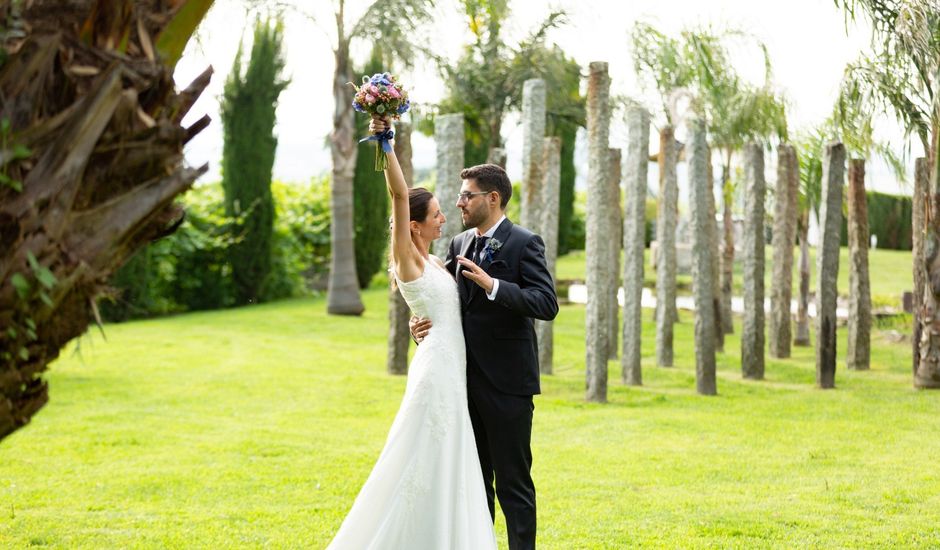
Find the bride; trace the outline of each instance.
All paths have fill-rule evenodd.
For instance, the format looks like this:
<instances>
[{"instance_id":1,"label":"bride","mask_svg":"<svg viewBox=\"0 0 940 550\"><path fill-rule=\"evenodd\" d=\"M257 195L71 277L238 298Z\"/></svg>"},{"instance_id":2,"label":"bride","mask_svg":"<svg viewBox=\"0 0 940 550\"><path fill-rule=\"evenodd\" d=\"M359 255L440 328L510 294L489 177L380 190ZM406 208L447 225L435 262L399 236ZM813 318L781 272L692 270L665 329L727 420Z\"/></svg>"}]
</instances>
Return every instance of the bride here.
<instances>
[{"instance_id":1,"label":"bride","mask_svg":"<svg viewBox=\"0 0 940 550\"><path fill-rule=\"evenodd\" d=\"M328 549L390 549L430 550L451 549L496 549L496 542L467 403L466 360L457 283L445 269L442 261L428 253L431 242L440 237L445 218L435 197L424 188L408 189L396 156L389 152L385 176L392 203L391 253L394 277L405 300L416 315L431 319L435 328L421 343L410 365L405 394L379 458ZM370 130L389 127L386 119L373 120Z\"/></svg>"}]
</instances>

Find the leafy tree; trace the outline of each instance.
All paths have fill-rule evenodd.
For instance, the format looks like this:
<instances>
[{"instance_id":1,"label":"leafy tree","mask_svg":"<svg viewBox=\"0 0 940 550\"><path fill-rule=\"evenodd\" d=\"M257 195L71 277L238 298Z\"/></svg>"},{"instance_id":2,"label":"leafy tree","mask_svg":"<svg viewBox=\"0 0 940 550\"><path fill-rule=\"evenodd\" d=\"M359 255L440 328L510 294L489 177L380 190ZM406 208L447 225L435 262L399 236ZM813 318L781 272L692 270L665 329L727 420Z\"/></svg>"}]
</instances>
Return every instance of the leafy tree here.
<instances>
[{"instance_id":1,"label":"leafy tree","mask_svg":"<svg viewBox=\"0 0 940 550\"><path fill-rule=\"evenodd\" d=\"M563 24L565 20L564 11L552 11L515 50L508 42L504 34L503 23L509 18L510 12L507 0L460 0L473 40L465 48L455 64L430 51L425 54L436 61L445 83L446 93L437 110L442 113L463 113L465 118L465 161L468 166L485 162L493 158L491 150L503 147L501 129L505 113L521 106L521 91L525 80L536 75L546 78L550 97L553 89L554 75L539 68L536 59L546 59L544 40L548 31ZM557 77L566 80L569 71L565 71ZM565 86L562 93L568 96L570 88ZM429 131L430 127L424 126L421 131Z\"/></svg>"},{"instance_id":2,"label":"leafy tree","mask_svg":"<svg viewBox=\"0 0 940 550\"><path fill-rule=\"evenodd\" d=\"M224 131L222 171L227 216L240 216L240 222L234 230L241 238L229 249L236 303L241 305L260 301L264 298L263 288L271 269L274 205L271 190L271 178L277 143L275 132L277 99L289 82L281 78L285 63L282 50L283 22L260 21L255 22L254 37L249 61L243 72L241 45L224 89L221 105L221 115Z\"/></svg>"},{"instance_id":3,"label":"leafy tree","mask_svg":"<svg viewBox=\"0 0 940 550\"><path fill-rule=\"evenodd\" d=\"M930 182L924 192L924 203L927 207L926 227L914 228L915 234L923 235L924 251L935 251L940 240L940 194L940 94L936 91L940 85L940 3L936 0L835 0L836 4L844 9L848 20L864 15L872 24L871 53L863 55L846 69L840 99L841 105L866 113L877 111L893 114L905 130L908 137L917 136L926 154ZM923 287L914 289L917 300L922 302L915 305L914 324L914 385L923 388L940 388L940 337L934 329L934 314L940 307L940 263L932 257L914 257L915 282Z\"/></svg>"}]
</instances>

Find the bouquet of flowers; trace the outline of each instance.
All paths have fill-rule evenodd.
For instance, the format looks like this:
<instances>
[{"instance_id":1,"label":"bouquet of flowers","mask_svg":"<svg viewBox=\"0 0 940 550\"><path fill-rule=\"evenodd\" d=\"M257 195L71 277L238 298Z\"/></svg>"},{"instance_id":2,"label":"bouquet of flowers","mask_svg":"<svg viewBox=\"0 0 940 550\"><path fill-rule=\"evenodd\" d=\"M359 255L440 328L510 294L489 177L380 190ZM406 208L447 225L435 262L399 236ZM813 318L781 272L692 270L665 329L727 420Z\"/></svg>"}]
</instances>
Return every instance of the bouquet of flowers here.
<instances>
[{"instance_id":1,"label":"bouquet of flowers","mask_svg":"<svg viewBox=\"0 0 940 550\"><path fill-rule=\"evenodd\" d=\"M358 112L385 116L398 120L410 107L408 93L392 74L386 72L376 74L371 77L363 76L361 86L350 83L356 91L352 104L353 108ZM386 154L392 151L390 141L394 136L393 130L389 129L382 133L364 138L359 142L370 141L376 141L376 154L375 167L376 171L381 171L388 167Z\"/></svg>"}]
</instances>

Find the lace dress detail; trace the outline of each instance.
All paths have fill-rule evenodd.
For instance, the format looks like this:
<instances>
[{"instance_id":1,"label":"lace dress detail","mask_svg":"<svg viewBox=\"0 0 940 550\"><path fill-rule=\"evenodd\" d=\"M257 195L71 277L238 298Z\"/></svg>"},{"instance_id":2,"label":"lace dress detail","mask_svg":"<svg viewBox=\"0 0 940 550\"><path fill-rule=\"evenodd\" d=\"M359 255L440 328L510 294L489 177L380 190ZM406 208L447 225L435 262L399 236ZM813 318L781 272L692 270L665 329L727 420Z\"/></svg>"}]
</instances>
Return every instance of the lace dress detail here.
<instances>
[{"instance_id":1,"label":"lace dress detail","mask_svg":"<svg viewBox=\"0 0 940 550\"><path fill-rule=\"evenodd\" d=\"M408 282L398 281L400 291L413 312L432 321L433 328L419 346L410 364L405 394L379 459L329 548L337 550L344 549L484 550L496 548L495 534L489 512L467 404L465 347L461 322L460 303L456 283L448 273L430 261L426 261L424 271L418 279Z\"/></svg>"}]
</instances>

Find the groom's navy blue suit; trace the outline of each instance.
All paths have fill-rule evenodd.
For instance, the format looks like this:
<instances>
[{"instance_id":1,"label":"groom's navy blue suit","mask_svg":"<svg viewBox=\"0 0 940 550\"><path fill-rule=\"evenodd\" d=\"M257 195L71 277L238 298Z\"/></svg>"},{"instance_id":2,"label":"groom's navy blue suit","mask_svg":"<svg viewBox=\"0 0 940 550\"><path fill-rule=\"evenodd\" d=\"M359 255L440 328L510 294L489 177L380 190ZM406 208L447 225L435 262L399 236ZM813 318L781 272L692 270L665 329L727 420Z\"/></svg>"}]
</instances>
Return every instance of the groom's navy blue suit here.
<instances>
[{"instance_id":1,"label":"groom's navy blue suit","mask_svg":"<svg viewBox=\"0 0 940 550\"><path fill-rule=\"evenodd\" d=\"M500 282L494 300L490 300L483 289L460 274L462 268L456 260L457 254L474 260L476 228L457 235L451 242L445 263L448 269L457 279L462 304L463 328L467 350L467 376L469 408L491 513L495 520L495 500L497 496L506 518L510 550L535 549L536 511L535 489L530 473L532 458L530 446L533 411L533 395L540 393L538 355L533 319L552 320L557 315L558 306L552 278L546 266L543 241L539 236L504 219L492 237L500 243L499 249L477 260L481 268Z\"/></svg>"}]
</instances>

